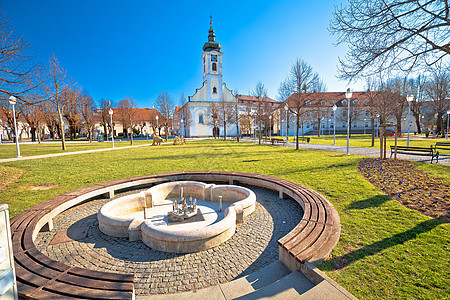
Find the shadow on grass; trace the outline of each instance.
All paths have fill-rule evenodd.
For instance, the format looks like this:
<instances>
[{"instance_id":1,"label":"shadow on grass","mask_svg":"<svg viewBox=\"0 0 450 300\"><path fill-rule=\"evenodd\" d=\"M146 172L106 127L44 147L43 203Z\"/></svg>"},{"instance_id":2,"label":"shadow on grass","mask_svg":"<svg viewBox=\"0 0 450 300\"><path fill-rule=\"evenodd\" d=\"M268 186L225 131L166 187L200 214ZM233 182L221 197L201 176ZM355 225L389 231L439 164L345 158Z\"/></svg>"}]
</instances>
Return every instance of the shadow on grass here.
<instances>
[{"instance_id":1,"label":"shadow on grass","mask_svg":"<svg viewBox=\"0 0 450 300\"><path fill-rule=\"evenodd\" d=\"M359 201L352 202L349 207L349 209L364 209L374 207L378 207L380 206L391 199L389 196L385 195L376 195L376 196L366 199Z\"/></svg>"},{"instance_id":2,"label":"shadow on grass","mask_svg":"<svg viewBox=\"0 0 450 300\"><path fill-rule=\"evenodd\" d=\"M440 218L438 219L431 219L418 224L414 227L404 232L396 234L391 237L383 239L379 241L343 255L324 262L322 264L325 270L340 270L361 259L373 255L391 247L401 244L414 239L419 235L430 231L441 224L446 222Z\"/></svg>"}]
</instances>

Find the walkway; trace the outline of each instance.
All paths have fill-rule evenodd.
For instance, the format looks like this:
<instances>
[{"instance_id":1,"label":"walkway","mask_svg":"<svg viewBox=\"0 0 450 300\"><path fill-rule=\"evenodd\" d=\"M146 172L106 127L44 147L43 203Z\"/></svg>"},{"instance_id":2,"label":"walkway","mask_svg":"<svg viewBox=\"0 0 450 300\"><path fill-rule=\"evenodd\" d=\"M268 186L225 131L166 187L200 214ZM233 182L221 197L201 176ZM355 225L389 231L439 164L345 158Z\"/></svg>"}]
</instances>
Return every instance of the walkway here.
<instances>
[{"instance_id":1,"label":"walkway","mask_svg":"<svg viewBox=\"0 0 450 300\"><path fill-rule=\"evenodd\" d=\"M346 146L338 146L318 144L304 143L299 143L299 149L318 150L341 153L346 153ZM373 157L380 157L380 148L350 147L349 152L353 155L359 155ZM427 162L431 161L429 157L409 155L398 154L397 157L400 159L414 161ZM450 155L440 154L439 159L439 164L444 165L450 166ZM248 139L242 139L241 141L249 142L254 143L258 143L258 140ZM288 147L295 148L296 145L295 142L288 142ZM386 153L387 157L391 156L390 155L390 148Z\"/></svg>"}]
</instances>

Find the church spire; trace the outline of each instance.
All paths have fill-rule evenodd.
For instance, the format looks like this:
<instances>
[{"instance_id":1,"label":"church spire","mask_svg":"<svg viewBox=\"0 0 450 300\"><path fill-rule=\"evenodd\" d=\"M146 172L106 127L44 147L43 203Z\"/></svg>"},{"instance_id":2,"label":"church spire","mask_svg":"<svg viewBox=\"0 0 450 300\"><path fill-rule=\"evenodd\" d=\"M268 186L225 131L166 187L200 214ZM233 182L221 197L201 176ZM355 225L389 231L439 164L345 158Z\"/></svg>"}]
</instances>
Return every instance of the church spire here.
<instances>
[{"instance_id":1,"label":"church spire","mask_svg":"<svg viewBox=\"0 0 450 300\"><path fill-rule=\"evenodd\" d=\"M212 17L210 14L210 26L208 38L208 42L205 43L203 47L203 51L211 51L215 50L220 52L221 46L220 44L215 41L215 37L214 30L212 26Z\"/></svg>"}]
</instances>

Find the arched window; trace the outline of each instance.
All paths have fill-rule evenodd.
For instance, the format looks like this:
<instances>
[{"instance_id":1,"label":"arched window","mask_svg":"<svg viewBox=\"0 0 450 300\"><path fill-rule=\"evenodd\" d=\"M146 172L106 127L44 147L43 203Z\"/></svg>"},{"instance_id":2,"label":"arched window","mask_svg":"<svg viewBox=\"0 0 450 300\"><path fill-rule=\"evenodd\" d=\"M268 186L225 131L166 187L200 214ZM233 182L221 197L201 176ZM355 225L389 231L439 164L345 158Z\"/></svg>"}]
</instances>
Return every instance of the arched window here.
<instances>
[{"instance_id":1,"label":"arched window","mask_svg":"<svg viewBox=\"0 0 450 300\"><path fill-rule=\"evenodd\" d=\"M310 106L311 105L311 101L310 100L306 100L306 106Z\"/></svg>"},{"instance_id":2,"label":"arched window","mask_svg":"<svg viewBox=\"0 0 450 300\"><path fill-rule=\"evenodd\" d=\"M199 116L198 123L200 124L204 124L204 117L203 113L200 113Z\"/></svg>"},{"instance_id":3,"label":"arched window","mask_svg":"<svg viewBox=\"0 0 450 300\"><path fill-rule=\"evenodd\" d=\"M215 87L213 87L213 94L216 94L217 92L217 88Z\"/></svg>"},{"instance_id":4,"label":"arched window","mask_svg":"<svg viewBox=\"0 0 450 300\"><path fill-rule=\"evenodd\" d=\"M212 63L212 71L217 71L217 64L216 63Z\"/></svg>"}]
</instances>

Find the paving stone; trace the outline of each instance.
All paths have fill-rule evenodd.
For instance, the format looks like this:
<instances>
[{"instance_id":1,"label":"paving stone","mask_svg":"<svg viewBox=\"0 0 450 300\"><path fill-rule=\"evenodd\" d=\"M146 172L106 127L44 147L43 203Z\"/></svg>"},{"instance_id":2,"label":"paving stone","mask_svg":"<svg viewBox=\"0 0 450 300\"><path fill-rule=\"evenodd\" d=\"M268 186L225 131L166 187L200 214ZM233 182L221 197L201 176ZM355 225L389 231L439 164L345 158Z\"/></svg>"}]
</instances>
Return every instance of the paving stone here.
<instances>
[{"instance_id":1,"label":"paving stone","mask_svg":"<svg viewBox=\"0 0 450 300\"><path fill-rule=\"evenodd\" d=\"M135 290L137 295L154 294L164 294L204 288L250 274L278 260L278 247L277 240L294 228L302 218L303 213L301 208L295 201L278 199L278 194L269 190L250 186L246 186L253 190L257 197L256 211L248 217L245 223L237 228L237 233L229 240L217 247L196 253L183 254L165 253L151 249L141 242L130 242L125 238L116 238L105 235L98 229L97 213L99 209L111 199L98 199L79 205L64 212L54 218L54 229L50 232L42 232L38 234L35 243L39 250L50 258L72 266L76 266L94 270L114 272L128 274L135 274ZM87 228L87 233L84 239L53 245L48 245L57 232L78 228ZM113 199L140 191L136 190L116 195Z\"/></svg>"}]
</instances>

